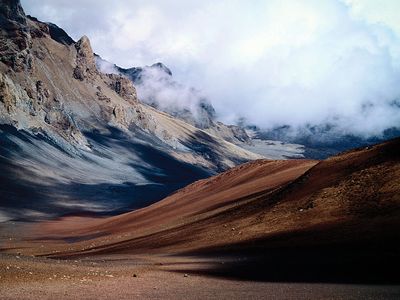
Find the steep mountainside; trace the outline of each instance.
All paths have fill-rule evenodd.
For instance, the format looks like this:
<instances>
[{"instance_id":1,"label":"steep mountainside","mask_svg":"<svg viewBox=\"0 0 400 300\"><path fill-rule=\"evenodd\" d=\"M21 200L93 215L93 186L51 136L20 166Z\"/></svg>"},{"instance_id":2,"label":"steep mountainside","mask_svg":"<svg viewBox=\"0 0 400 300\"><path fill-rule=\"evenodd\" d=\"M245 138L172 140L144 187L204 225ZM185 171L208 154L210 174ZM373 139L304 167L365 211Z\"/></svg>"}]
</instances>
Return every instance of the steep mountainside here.
<instances>
[{"instance_id":1,"label":"steep mountainside","mask_svg":"<svg viewBox=\"0 0 400 300\"><path fill-rule=\"evenodd\" d=\"M238 126L232 125L226 125L216 120L216 111L210 102L198 91L192 87L188 87L174 80L171 70L166 66L159 62L149 66L142 67L122 68L103 59L96 54L96 62L99 69L104 71L123 75L130 79L136 86L140 95L141 100L155 108L165 112L194 126L222 138L227 141L239 145L251 143L250 137L246 134L244 129Z\"/></svg>"},{"instance_id":2,"label":"steep mountainside","mask_svg":"<svg viewBox=\"0 0 400 300\"><path fill-rule=\"evenodd\" d=\"M171 70L162 63L156 63L150 66L140 67L122 68L103 59L99 55L95 55L97 65L99 69L106 73L118 74L123 75L130 79L136 86L141 99L146 103L177 118L189 123L213 135L221 138L251 152L259 154L271 159L298 158L302 158L304 150L302 144L293 144L277 140L265 139L261 138L258 134L254 135L254 132L246 130L244 126L231 125L227 125L217 120L217 113L211 103L195 89L184 85L178 82L173 78Z\"/></svg>"},{"instance_id":3,"label":"steep mountainside","mask_svg":"<svg viewBox=\"0 0 400 300\"><path fill-rule=\"evenodd\" d=\"M196 180L240 163L261 157L142 103L137 98L136 91L131 81L120 75L98 72L89 39L84 36L76 43L61 29L55 25L41 22L34 18L25 16L19 1L0 0L0 131L1 173L2 177L0 211L4 218L42 216L52 212L57 214L79 211L113 212L141 206L157 200L174 190Z\"/></svg>"}]
</instances>

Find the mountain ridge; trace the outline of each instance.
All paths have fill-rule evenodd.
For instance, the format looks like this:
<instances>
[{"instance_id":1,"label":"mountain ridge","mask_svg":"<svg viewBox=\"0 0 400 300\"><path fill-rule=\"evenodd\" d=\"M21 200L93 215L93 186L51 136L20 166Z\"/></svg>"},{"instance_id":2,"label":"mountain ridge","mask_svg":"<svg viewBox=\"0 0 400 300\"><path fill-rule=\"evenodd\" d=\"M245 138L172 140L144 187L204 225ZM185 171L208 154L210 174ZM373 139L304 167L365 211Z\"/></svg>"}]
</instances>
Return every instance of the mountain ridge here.
<instances>
[{"instance_id":1,"label":"mountain ridge","mask_svg":"<svg viewBox=\"0 0 400 300\"><path fill-rule=\"evenodd\" d=\"M19 1L2 1L0 3L0 39L3 45L0 51L0 111L1 137L0 150L8 155L2 156L5 179L16 172L27 191L46 190L50 193L33 193L33 199L27 201L13 185L1 185L2 198L7 197L0 206L0 212L10 218L32 214L45 217L51 206L56 213L79 211L118 211L151 203L194 180L205 177L243 162L261 157L202 130L142 103L137 97L136 90L132 82L123 76L115 74L102 74L96 67L94 54L89 39L85 36L75 42L60 28L25 15ZM108 203L106 199L96 202L96 187L106 195L116 194L116 204ZM82 190L82 194L74 193L74 187ZM58 204L54 207L49 204L53 201ZM53 200L48 199L51 193ZM145 148L149 154L144 153Z\"/></svg>"}]
</instances>

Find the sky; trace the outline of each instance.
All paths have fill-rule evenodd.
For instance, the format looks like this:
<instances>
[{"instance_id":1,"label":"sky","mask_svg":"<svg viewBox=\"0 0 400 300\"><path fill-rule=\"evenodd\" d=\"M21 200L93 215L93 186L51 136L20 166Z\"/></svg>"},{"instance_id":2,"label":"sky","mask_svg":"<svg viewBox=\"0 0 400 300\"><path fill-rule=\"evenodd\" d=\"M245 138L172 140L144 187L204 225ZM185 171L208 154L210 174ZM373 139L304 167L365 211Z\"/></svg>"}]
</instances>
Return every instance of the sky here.
<instances>
[{"instance_id":1,"label":"sky","mask_svg":"<svg viewBox=\"0 0 400 300\"><path fill-rule=\"evenodd\" d=\"M162 62L170 68L176 81L197 89L210 100L217 112L219 119L228 123L234 123L241 118L264 129L287 125L297 128L308 126L331 124L339 133L351 133L363 136L380 135L384 129L400 125L400 17L400 0L271 0L267 1L211 0L196 1L180 0L122 0L118 1L96 0L21 0L25 12L42 20L57 24L76 40L85 35L89 36L94 51L105 59L123 67L150 65L156 62Z\"/></svg>"}]
</instances>

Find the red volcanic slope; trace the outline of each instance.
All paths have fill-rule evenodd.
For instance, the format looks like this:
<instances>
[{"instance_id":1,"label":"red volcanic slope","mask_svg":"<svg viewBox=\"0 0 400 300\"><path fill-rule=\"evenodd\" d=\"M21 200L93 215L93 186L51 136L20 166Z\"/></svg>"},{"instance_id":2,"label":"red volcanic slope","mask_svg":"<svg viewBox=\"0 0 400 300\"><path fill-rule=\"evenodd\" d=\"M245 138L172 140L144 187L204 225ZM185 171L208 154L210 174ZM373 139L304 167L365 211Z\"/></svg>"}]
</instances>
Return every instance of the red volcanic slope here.
<instances>
[{"instance_id":1,"label":"red volcanic slope","mask_svg":"<svg viewBox=\"0 0 400 300\"><path fill-rule=\"evenodd\" d=\"M105 234L110 238L118 234L128 233L132 236L138 236L147 233L160 231L167 227L171 227L194 220L239 204L254 195L268 193L283 186L296 178L315 165L318 161L304 160L289 160L279 161L259 160L238 166L211 178L198 181L180 190L161 201L148 207L121 215L104 219L97 219L81 217L68 217L53 221L45 222L32 227L33 236L62 239L73 236L80 237Z\"/></svg>"},{"instance_id":2,"label":"red volcanic slope","mask_svg":"<svg viewBox=\"0 0 400 300\"><path fill-rule=\"evenodd\" d=\"M146 253L150 252L171 253L223 247L227 245L253 243L257 240L269 241L267 245L279 245L293 242L307 244L340 242L389 237L395 235L395 231L386 228L400 228L400 140L398 139L383 144L347 152L321 162L304 160L270 161L264 160L248 163L211 178L196 182L155 204L140 210L114 217L104 219L70 218L40 224L33 229L42 237L51 237L54 245L54 239L77 238L79 247L69 251L61 242L54 247L66 255L108 253Z\"/></svg>"}]
</instances>

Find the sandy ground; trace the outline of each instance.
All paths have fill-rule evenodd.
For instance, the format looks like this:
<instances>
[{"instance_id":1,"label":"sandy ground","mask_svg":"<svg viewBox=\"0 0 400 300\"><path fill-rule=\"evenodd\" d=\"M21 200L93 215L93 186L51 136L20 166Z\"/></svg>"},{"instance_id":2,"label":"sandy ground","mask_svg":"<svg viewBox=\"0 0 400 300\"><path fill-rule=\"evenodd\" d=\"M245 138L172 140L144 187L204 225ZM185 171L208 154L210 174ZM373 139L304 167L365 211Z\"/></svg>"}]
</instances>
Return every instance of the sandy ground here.
<instances>
[{"instance_id":1,"label":"sandy ground","mask_svg":"<svg viewBox=\"0 0 400 300\"><path fill-rule=\"evenodd\" d=\"M400 286L380 285L330 284L318 283L282 283L233 280L200 275L185 272L185 270L195 268L199 270L210 267L214 264L229 264L230 260L212 260L198 257L162 256L104 256L92 257L76 260L58 260L2 254L0 258L0 282L1 292L0 299L400 299Z\"/></svg>"}]
</instances>

